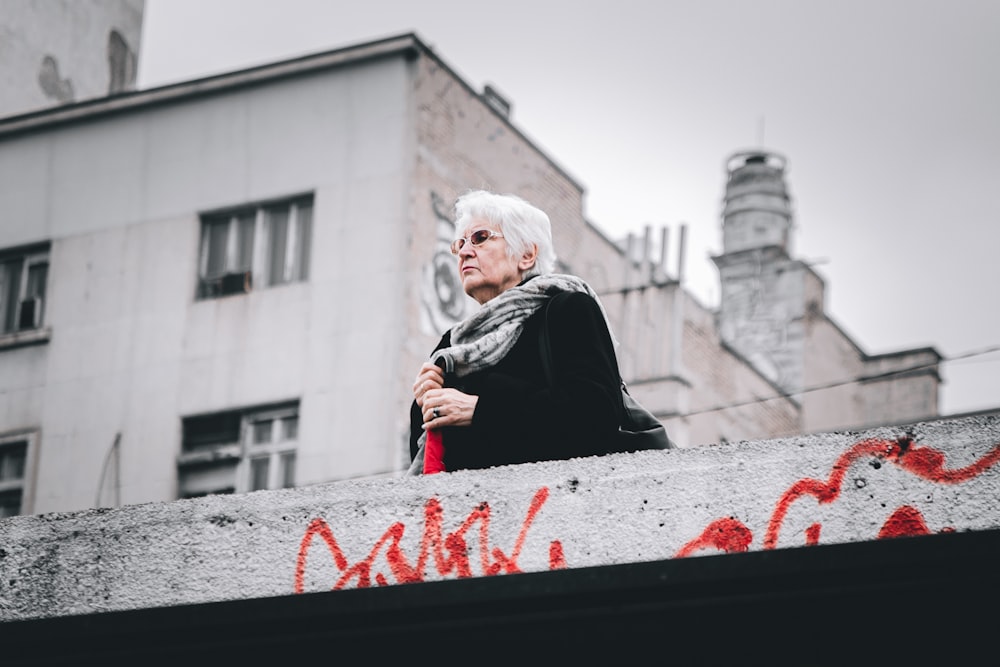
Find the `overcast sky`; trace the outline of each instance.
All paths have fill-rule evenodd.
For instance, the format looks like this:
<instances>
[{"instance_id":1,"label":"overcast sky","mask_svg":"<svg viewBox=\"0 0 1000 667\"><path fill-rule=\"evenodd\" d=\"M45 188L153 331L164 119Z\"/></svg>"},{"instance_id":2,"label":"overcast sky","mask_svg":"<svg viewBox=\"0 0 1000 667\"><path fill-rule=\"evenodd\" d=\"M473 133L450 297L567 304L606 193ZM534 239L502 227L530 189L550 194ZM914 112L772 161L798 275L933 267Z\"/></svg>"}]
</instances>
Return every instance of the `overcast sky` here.
<instances>
[{"instance_id":1,"label":"overcast sky","mask_svg":"<svg viewBox=\"0 0 1000 667\"><path fill-rule=\"evenodd\" d=\"M650 226L688 226L687 286L707 307L718 305L718 274L708 257L721 251L721 210L727 156L759 145L788 158L787 180L795 213L794 255L812 261L827 284L827 313L870 355L930 345L948 359L1000 345L1000 108L1000 1L991 0L507 0L503 3L453 0L146 0L138 86L148 88L413 31L476 90L490 83L511 101L513 123L586 188L585 215L614 239ZM946 414L1000 405L1000 351L944 363L941 410Z\"/></svg>"}]
</instances>

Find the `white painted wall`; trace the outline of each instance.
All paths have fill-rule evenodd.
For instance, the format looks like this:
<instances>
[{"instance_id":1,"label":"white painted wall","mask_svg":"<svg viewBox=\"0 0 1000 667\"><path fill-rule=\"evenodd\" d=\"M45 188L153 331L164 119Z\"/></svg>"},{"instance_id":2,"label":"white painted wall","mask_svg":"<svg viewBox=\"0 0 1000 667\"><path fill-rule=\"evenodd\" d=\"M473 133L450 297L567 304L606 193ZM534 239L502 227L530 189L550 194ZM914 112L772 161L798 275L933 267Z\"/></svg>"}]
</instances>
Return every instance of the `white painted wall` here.
<instances>
[{"instance_id":1,"label":"white painted wall","mask_svg":"<svg viewBox=\"0 0 1000 667\"><path fill-rule=\"evenodd\" d=\"M392 382L404 332L400 285L406 282L405 194L409 183L410 106L407 63L400 58L281 81L239 92L194 98L3 140L0 144L0 212L5 247L42 240L52 241L46 320L53 333L46 345L0 350L0 433L19 426L40 430L36 503L24 511L43 512L93 506L105 453L121 431L122 503L173 500L181 416L300 398L298 480L301 484L396 469L399 429L384 418L383 391ZM195 301L201 211L314 191L316 197L309 281L218 299Z\"/></svg>"}]
</instances>

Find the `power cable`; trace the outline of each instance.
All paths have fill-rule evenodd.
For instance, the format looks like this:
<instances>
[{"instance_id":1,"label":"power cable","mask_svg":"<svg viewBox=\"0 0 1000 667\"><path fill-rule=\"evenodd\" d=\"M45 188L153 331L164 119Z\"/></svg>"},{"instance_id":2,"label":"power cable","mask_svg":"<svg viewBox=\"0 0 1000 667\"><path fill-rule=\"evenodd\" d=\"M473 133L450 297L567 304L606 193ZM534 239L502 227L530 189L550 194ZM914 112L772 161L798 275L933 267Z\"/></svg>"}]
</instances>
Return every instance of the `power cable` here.
<instances>
[{"instance_id":1,"label":"power cable","mask_svg":"<svg viewBox=\"0 0 1000 667\"><path fill-rule=\"evenodd\" d=\"M894 376L937 367L939 364L953 362L1000 351L1000 344L985 348L971 351L950 357L943 357L936 362L868 375L863 375L841 381L828 383L802 389L791 394L783 393L768 397L757 397L753 399L725 404L693 411L691 411L677 416L681 418L766 402L774 400L792 398L793 396L858 383L889 378Z\"/></svg>"}]
</instances>

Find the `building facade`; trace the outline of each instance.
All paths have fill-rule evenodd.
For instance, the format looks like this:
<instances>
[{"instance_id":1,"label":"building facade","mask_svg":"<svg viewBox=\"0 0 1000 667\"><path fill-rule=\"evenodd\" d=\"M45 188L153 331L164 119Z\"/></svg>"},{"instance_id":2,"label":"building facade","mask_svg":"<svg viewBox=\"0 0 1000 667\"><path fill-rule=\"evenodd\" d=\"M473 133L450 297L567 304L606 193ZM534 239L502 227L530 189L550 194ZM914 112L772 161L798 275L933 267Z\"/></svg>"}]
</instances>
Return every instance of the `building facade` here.
<instances>
[{"instance_id":1,"label":"building facade","mask_svg":"<svg viewBox=\"0 0 1000 667\"><path fill-rule=\"evenodd\" d=\"M600 294L619 340L619 362L633 394L666 423L672 437L681 447L936 415L937 375L889 375L815 394L803 390L838 374L906 368L914 355L938 359L932 349L870 359L822 313L822 280L804 266L785 296L786 337L756 335L758 314L738 296L755 277L750 267L794 262L768 222L730 244L742 222L733 211L726 212L727 248L718 261L724 289L720 313L703 306L670 274L650 232L623 245L613 241L583 216L583 187L521 133L510 117L510 105L490 88L476 92L415 35L406 34L262 67L0 119L0 495L3 515L82 509L399 474L407 463L408 412L413 377L442 332L476 307L462 292L448 246L455 232L450 209L456 197L472 186L517 193L550 213L560 270L580 275ZM795 341L794 349L778 363L773 340ZM757 156L730 172L757 168Z\"/></svg>"},{"instance_id":2,"label":"building facade","mask_svg":"<svg viewBox=\"0 0 1000 667\"><path fill-rule=\"evenodd\" d=\"M912 422L938 415L939 355L932 347L868 356L825 312L825 282L810 266L792 255L793 212L784 176L787 160L778 154L761 151L735 153L728 161L723 216L723 253L715 259L722 286L718 320L721 339L788 395L798 397L801 407L800 428L808 432Z\"/></svg>"}]
</instances>

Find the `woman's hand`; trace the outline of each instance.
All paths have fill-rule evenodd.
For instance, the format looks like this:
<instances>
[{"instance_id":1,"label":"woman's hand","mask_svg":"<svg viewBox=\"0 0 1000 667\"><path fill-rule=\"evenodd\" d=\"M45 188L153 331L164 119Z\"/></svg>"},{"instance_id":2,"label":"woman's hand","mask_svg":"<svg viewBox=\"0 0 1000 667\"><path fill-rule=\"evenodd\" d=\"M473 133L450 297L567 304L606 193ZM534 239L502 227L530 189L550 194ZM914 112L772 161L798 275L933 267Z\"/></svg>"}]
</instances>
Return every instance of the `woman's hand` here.
<instances>
[{"instance_id":1,"label":"woman's hand","mask_svg":"<svg viewBox=\"0 0 1000 667\"><path fill-rule=\"evenodd\" d=\"M443 387L444 379L443 370L438 366L432 363L428 362L422 365L414 384L413 389L414 398L418 406L423 410L425 406L425 397L427 392L433 389L439 389Z\"/></svg>"},{"instance_id":2,"label":"woman's hand","mask_svg":"<svg viewBox=\"0 0 1000 667\"><path fill-rule=\"evenodd\" d=\"M478 400L478 396L466 394L453 388L437 388L426 391L423 395L423 403L421 407L423 415L423 429L435 429L443 427L460 426L467 426L471 425L473 417Z\"/></svg>"}]
</instances>

